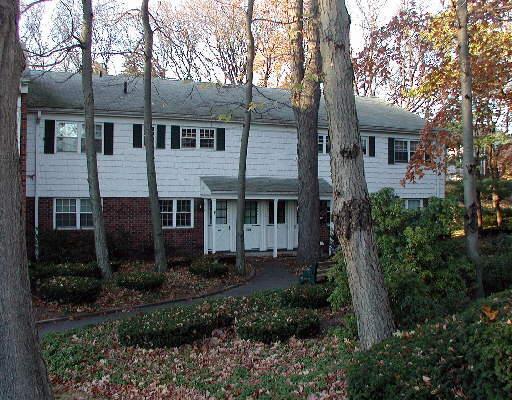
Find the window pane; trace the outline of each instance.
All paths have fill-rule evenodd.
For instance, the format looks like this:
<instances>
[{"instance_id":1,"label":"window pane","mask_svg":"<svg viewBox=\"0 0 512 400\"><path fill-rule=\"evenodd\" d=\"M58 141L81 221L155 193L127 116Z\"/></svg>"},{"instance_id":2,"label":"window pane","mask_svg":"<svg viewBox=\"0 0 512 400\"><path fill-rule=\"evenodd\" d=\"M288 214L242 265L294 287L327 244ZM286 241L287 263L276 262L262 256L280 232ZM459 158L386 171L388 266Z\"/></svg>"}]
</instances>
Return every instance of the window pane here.
<instances>
[{"instance_id":1,"label":"window pane","mask_svg":"<svg viewBox=\"0 0 512 400\"><path fill-rule=\"evenodd\" d=\"M59 228L75 228L76 226L76 214L74 213L57 213L56 216L56 227Z\"/></svg>"},{"instance_id":2,"label":"window pane","mask_svg":"<svg viewBox=\"0 0 512 400\"><path fill-rule=\"evenodd\" d=\"M95 124L95 132L94 134L95 138L94 142L95 144L95 148L97 153L102 153L102 139L103 125L101 124ZM82 124L81 143L81 152L84 153L86 152L86 143L85 126L86 125Z\"/></svg>"},{"instance_id":3,"label":"window pane","mask_svg":"<svg viewBox=\"0 0 512 400\"><path fill-rule=\"evenodd\" d=\"M79 133L79 129L80 125L77 123L62 122L58 124L56 134L56 148L57 152L76 152L77 148Z\"/></svg>"},{"instance_id":4,"label":"window pane","mask_svg":"<svg viewBox=\"0 0 512 400\"><path fill-rule=\"evenodd\" d=\"M200 129L200 147L203 148L214 148L215 129Z\"/></svg>"},{"instance_id":5,"label":"window pane","mask_svg":"<svg viewBox=\"0 0 512 400\"><path fill-rule=\"evenodd\" d=\"M192 128L183 128L181 132L181 147L184 148L196 148L196 140L197 134L196 129Z\"/></svg>"},{"instance_id":6,"label":"window pane","mask_svg":"<svg viewBox=\"0 0 512 400\"><path fill-rule=\"evenodd\" d=\"M173 200L166 199L164 200L160 200L160 208L161 222L163 227L172 227L173 225Z\"/></svg>"},{"instance_id":7,"label":"window pane","mask_svg":"<svg viewBox=\"0 0 512 400\"><path fill-rule=\"evenodd\" d=\"M93 220L92 213L81 213L80 216L80 227L84 228L85 227L93 227Z\"/></svg>"},{"instance_id":8,"label":"window pane","mask_svg":"<svg viewBox=\"0 0 512 400\"><path fill-rule=\"evenodd\" d=\"M408 158L408 154L407 141L403 140L395 140L394 150L395 156L395 162L402 162L406 163L409 161Z\"/></svg>"},{"instance_id":9,"label":"window pane","mask_svg":"<svg viewBox=\"0 0 512 400\"><path fill-rule=\"evenodd\" d=\"M410 159L412 159L418 147L419 143L419 141L410 141Z\"/></svg>"},{"instance_id":10,"label":"window pane","mask_svg":"<svg viewBox=\"0 0 512 400\"><path fill-rule=\"evenodd\" d=\"M245 206L244 223L247 224L257 224L257 202L255 201L246 201Z\"/></svg>"},{"instance_id":11,"label":"window pane","mask_svg":"<svg viewBox=\"0 0 512 400\"><path fill-rule=\"evenodd\" d=\"M318 135L318 152L319 154L323 154L324 150L323 149L324 136L322 135Z\"/></svg>"},{"instance_id":12,"label":"window pane","mask_svg":"<svg viewBox=\"0 0 512 400\"><path fill-rule=\"evenodd\" d=\"M76 203L75 199L56 199L56 212L59 213L75 213L76 211Z\"/></svg>"},{"instance_id":13,"label":"window pane","mask_svg":"<svg viewBox=\"0 0 512 400\"><path fill-rule=\"evenodd\" d=\"M326 148L326 153L329 154L330 152L331 147L330 146L330 141L329 136L325 136Z\"/></svg>"},{"instance_id":14,"label":"window pane","mask_svg":"<svg viewBox=\"0 0 512 400\"><path fill-rule=\"evenodd\" d=\"M367 155L367 144L368 138L366 136L362 136L361 139L361 146L363 155Z\"/></svg>"},{"instance_id":15,"label":"window pane","mask_svg":"<svg viewBox=\"0 0 512 400\"><path fill-rule=\"evenodd\" d=\"M407 208L413 210L417 210L421 208L421 203L419 199L408 199L407 202Z\"/></svg>"},{"instance_id":16,"label":"window pane","mask_svg":"<svg viewBox=\"0 0 512 400\"><path fill-rule=\"evenodd\" d=\"M286 209L284 200L278 200L277 219L277 223L280 224L284 224L285 222L286 216L286 212L285 211ZM270 201L269 202L269 224L273 225L274 223L274 201L272 200Z\"/></svg>"},{"instance_id":17,"label":"window pane","mask_svg":"<svg viewBox=\"0 0 512 400\"><path fill-rule=\"evenodd\" d=\"M176 221L176 227L187 227L191 226L191 200L177 200Z\"/></svg>"},{"instance_id":18,"label":"window pane","mask_svg":"<svg viewBox=\"0 0 512 400\"><path fill-rule=\"evenodd\" d=\"M83 213L92 213L92 207L90 199L80 199L80 212Z\"/></svg>"},{"instance_id":19,"label":"window pane","mask_svg":"<svg viewBox=\"0 0 512 400\"><path fill-rule=\"evenodd\" d=\"M216 224L227 224L227 200L217 200L216 211Z\"/></svg>"}]
</instances>

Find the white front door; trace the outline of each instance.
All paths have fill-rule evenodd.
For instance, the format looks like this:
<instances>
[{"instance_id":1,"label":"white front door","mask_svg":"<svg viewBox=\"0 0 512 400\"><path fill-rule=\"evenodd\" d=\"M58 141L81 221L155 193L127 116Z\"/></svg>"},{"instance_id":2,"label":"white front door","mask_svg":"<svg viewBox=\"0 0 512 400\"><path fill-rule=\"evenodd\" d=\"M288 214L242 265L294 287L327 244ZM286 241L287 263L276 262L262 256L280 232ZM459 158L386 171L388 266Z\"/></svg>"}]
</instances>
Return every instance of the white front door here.
<instances>
[{"instance_id":1,"label":"white front door","mask_svg":"<svg viewBox=\"0 0 512 400\"><path fill-rule=\"evenodd\" d=\"M286 215L286 200L278 200L277 221L277 249L286 249L288 240L288 219ZM273 249L274 245L274 200L268 200L268 214L267 237L267 249Z\"/></svg>"},{"instance_id":2,"label":"white front door","mask_svg":"<svg viewBox=\"0 0 512 400\"><path fill-rule=\"evenodd\" d=\"M227 200L217 200L216 204L215 245L216 251L229 251L230 247L231 227L229 223L228 214ZM209 204L209 212L210 218L208 230L208 242L211 250L213 246L212 203L210 199Z\"/></svg>"},{"instance_id":3,"label":"white front door","mask_svg":"<svg viewBox=\"0 0 512 400\"><path fill-rule=\"evenodd\" d=\"M258 222L258 202L253 200L248 200L245 204L244 227L244 234L245 250L260 250L260 242L261 228Z\"/></svg>"}]
</instances>

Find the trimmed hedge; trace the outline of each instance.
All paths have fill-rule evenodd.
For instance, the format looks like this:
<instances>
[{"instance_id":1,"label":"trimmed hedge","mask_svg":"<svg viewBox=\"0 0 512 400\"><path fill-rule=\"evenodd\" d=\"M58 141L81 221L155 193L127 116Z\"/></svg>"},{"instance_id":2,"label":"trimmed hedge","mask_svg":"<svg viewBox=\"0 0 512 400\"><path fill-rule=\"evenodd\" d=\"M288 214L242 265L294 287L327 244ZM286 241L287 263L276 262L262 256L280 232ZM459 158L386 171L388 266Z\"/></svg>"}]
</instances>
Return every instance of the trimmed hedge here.
<instances>
[{"instance_id":1,"label":"trimmed hedge","mask_svg":"<svg viewBox=\"0 0 512 400\"><path fill-rule=\"evenodd\" d=\"M325 284L293 286L287 289L282 292L282 300L285 305L289 307L304 308L313 308L313 309L326 307L330 305L329 298L334 290L334 286L328 283Z\"/></svg>"},{"instance_id":2,"label":"trimmed hedge","mask_svg":"<svg viewBox=\"0 0 512 400\"><path fill-rule=\"evenodd\" d=\"M75 263L53 264L38 264L32 265L29 269L29 275L32 281L34 281L60 276L75 276L95 278L101 278L101 271L98 267L96 262L92 262L88 263Z\"/></svg>"},{"instance_id":3,"label":"trimmed hedge","mask_svg":"<svg viewBox=\"0 0 512 400\"><path fill-rule=\"evenodd\" d=\"M118 329L118 334L120 343L126 346L136 346L144 348L175 347L193 342L210 335L214 329L229 326L233 320L225 311L216 307L211 303L204 303L197 306L188 306L176 307L172 309L163 311L159 311L141 316L135 317L122 321Z\"/></svg>"},{"instance_id":4,"label":"trimmed hedge","mask_svg":"<svg viewBox=\"0 0 512 400\"><path fill-rule=\"evenodd\" d=\"M136 271L138 272L121 273L117 276L116 281L117 285L129 289L143 291L149 291L153 290L158 289L162 286L165 281L165 275L161 273L156 272L142 271Z\"/></svg>"},{"instance_id":5,"label":"trimmed hedge","mask_svg":"<svg viewBox=\"0 0 512 400\"><path fill-rule=\"evenodd\" d=\"M228 267L217 260L207 256L203 256L195 259L190 266L189 270L192 274L200 276L207 278L219 277L225 275L228 271Z\"/></svg>"},{"instance_id":6,"label":"trimmed hedge","mask_svg":"<svg viewBox=\"0 0 512 400\"><path fill-rule=\"evenodd\" d=\"M476 303L464 312L430 324L420 326L414 331L395 336L373 347L370 351L353 353L347 360L345 368L347 379L349 397L353 400L386 399L392 400L399 399L419 400L424 399L449 399L457 397L472 399L510 399L512 391L512 304L512 290L492 296Z\"/></svg>"},{"instance_id":7,"label":"trimmed hedge","mask_svg":"<svg viewBox=\"0 0 512 400\"><path fill-rule=\"evenodd\" d=\"M236 323L236 329L239 336L243 339L254 340L269 343L285 340L293 336L301 338L313 337L320 332L320 322L318 317L314 311L305 309L294 308L292 309L281 309L266 311L259 313L253 313L239 319Z\"/></svg>"},{"instance_id":8,"label":"trimmed hedge","mask_svg":"<svg viewBox=\"0 0 512 400\"><path fill-rule=\"evenodd\" d=\"M97 279L88 277L66 276L58 276L42 281L38 289L41 296L48 300L57 301L64 303L87 303L94 302L100 293L102 288L101 281Z\"/></svg>"}]
</instances>

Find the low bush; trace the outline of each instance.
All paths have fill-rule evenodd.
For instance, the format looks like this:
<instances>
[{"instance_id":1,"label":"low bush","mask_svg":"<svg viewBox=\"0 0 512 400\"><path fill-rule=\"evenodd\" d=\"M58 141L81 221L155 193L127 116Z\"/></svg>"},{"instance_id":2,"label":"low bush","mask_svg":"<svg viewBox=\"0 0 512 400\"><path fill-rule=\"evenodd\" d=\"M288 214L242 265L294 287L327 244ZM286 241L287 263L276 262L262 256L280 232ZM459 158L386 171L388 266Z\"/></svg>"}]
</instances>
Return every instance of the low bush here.
<instances>
[{"instance_id":1,"label":"low bush","mask_svg":"<svg viewBox=\"0 0 512 400\"><path fill-rule=\"evenodd\" d=\"M512 251L507 252L490 256L482 256L483 281L485 290L487 294L498 292L512 287Z\"/></svg>"},{"instance_id":2,"label":"low bush","mask_svg":"<svg viewBox=\"0 0 512 400\"><path fill-rule=\"evenodd\" d=\"M190 257L186 256L174 256L168 258L168 267L171 268L176 267L189 266L192 260Z\"/></svg>"},{"instance_id":3,"label":"low bush","mask_svg":"<svg viewBox=\"0 0 512 400\"><path fill-rule=\"evenodd\" d=\"M44 230L39 232L38 236L39 250L39 260L45 262L59 263L74 262L90 262L95 259L94 232L90 230L71 231L55 230Z\"/></svg>"},{"instance_id":4,"label":"low bush","mask_svg":"<svg viewBox=\"0 0 512 400\"><path fill-rule=\"evenodd\" d=\"M293 336L300 338L305 338L314 336L318 334L320 330L320 322L318 317L314 311L305 309L294 308L290 309L280 309L250 314L237 320L236 325L236 329L238 334L241 338L269 343L285 340Z\"/></svg>"},{"instance_id":5,"label":"low bush","mask_svg":"<svg viewBox=\"0 0 512 400\"><path fill-rule=\"evenodd\" d=\"M313 308L313 309L326 307L330 304L328 300L334 289L333 285L329 283L325 284L293 286L283 291L282 294L283 304L289 307L304 308Z\"/></svg>"},{"instance_id":6,"label":"low bush","mask_svg":"<svg viewBox=\"0 0 512 400\"><path fill-rule=\"evenodd\" d=\"M300 338L306 338L316 336L320 331L320 320L314 311L305 309L295 308L284 308L279 309L250 314L239 319L236 323L236 330L239 336L243 339L247 339L254 340L265 343L270 343L285 340L293 336Z\"/></svg>"},{"instance_id":7,"label":"low bush","mask_svg":"<svg viewBox=\"0 0 512 400\"><path fill-rule=\"evenodd\" d=\"M219 277L225 275L228 271L228 267L212 257L204 256L195 259L190 266L189 270L192 274L200 276L207 278Z\"/></svg>"},{"instance_id":8,"label":"low bush","mask_svg":"<svg viewBox=\"0 0 512 400\"><path fill-rule=\"evenodd\" d=\"M38 288L39 293L46 299L53 301L58 301L64 303L89 303L95 301L100 293L102 288L101 281L97 279L88 277L70 276L57 276L42 281Z\"/></svg>"},{"instance_id":9,"label":"low bush","mask_svg":"<svg viewBox=\"0 0 512 400\"><path fill-rule=\"evenodd\" d=\"M133 272L121 273L116 277L116 282L118 286L123 287L129 289L143 291L149 291L158 289L162 286L165 281L165 275L161 273L156 272L142 271L137 271Z\"/></svg>"},{"instance_id":10,"label":"low bush","mask_svg":"<svg viewBox=\"0 0 512 400\"><path fill-rule=\"evenodd\" d=\"M74 263L52 264L34 264L29 269L29 274L32 281L34 281L60 276L75 276L95 278L101 278L101 271L98 267L96 262L91 262L89 263Z\"/></svg>"},{"instance_id":11,"label":"low bush","mask_svg":"<svg viewBox=\"0 0 512 400\"><path fill-rule=\"evenodd\" d=\"M347 378L349 397L354 400L385 399L450 399L455 398L508 400L512 391L512 299L512 292L508 291L490 297L473 305L466 311L436 322L417 327L414 331L402 333L384 341L365 352L355 352L348 356L345 367Z\"/></svg>"},{"instance_id":12,"label":"low bush","mask_svg":"<svg viewBox=\"0 0 512 400\"><path fill-rule=\"evenodd\" d=\"M217 308L214 304L206 302L200 305L176 307L169 310L155 312L131 318L121 322L118 329L119 342L126 346L135 346L145 348L174 347L190 343L207 336L215 329L230 325L233 319L221 308Z\"/></svg>"}]
</instances>

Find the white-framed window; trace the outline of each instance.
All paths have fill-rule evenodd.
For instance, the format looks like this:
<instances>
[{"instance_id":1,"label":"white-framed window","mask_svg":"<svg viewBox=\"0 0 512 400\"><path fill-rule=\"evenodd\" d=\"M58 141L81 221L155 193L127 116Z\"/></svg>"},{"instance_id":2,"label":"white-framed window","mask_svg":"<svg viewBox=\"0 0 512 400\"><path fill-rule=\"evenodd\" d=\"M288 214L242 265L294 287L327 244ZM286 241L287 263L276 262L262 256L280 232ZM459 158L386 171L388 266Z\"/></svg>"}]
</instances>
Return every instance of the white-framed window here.
<instances>
[{"instance_id":1,"label":"white-framed window","mask_svg":"<svg viewBox=\"0 0 512 400\"><path fill-rule=\"evenodd\" d=\"M219 225L224 225L228 223L227 216L227 200L217 200L216 203L216 224ZM208 199L209 215L209 225L212 225L212 214L213 216L212 207L212 201Z\"/></svg>"},{"instance_id":2,"label":"white-framed window","mask_svg":"<svg viewBox=\"0 0 512 400\"><path fill-rule=\"evenodd\" d=\"M369 137L367 136L361 136L360 139L361 147L363 155L366 156L368 155Z\"/></svg>"},{"instance_id":3,"label":"white-framed window","mask_svg":"<svg viewBox=\"0 0 512 400\"><path fill-rule=\"evenodd\" d=\"M194 219L194 204L193 199L160 199L160 212L162 224L162 227L167 229L174 228L192 228Z\"/></svg>"},{"instance_id":4,"label":"white-framed window","mask_svg":"<svg viewBox=\"0 0 512 400\"><path fill-rule=\"evenodd\" d=\"M318 134L318 153L321 154L329 154L330 150L330 145L329 138L328 134Z\"/></svg>"},{"instance_id":5,"label":"white-framed window","mask_svg":"<svg viewBox=\"0 0 512 400\"><path fill-rule=\"evenodd\" d=\"M420 142L417 140L395 139L394 144L394 153L395 163L408 163L416 152Z\"/></svg>"},{"instance_id":6,"label":"white-framed window","mask_svg":"<svg viewBox=\"0 0 512 400\"><path fill-rule=\"evenodd\" d=\"M205 148L214 149L215 147L215 129L209 128L200 128L199 130L200 140L199 142L200 148Z\"/></svg>"},{"instance_id":7,"label":"white-framed window","mask_svg":"<svg viewBox=\"0 0 512 400\"><path fill-rule=\"evenodd\" d=\"M405 205L406 208L412 210L417 210L423 207L423 199L404 199Z\"/></svg>"},{"instance_id":8,"label":"white-framed window","mask_svg":"<svg viewBox=\"0 0 512 400\"><path fill-rule=\"evenodd\" d=\"M54 229L93 229L92 208L89 198L56 198L54 201Z\"/></svg>"},{"instance_id":9,"label":"white-framed window","mask_svg":"<svg viewBox=\"0 0 512 400\"><path fill-rule=\"evenodd\" d=\"M182 128L181 131L181 148L185 149L189 148L194 149L197 147L197 129L195 128Z\"/></svg>"},{"instance_id":10,"label":"white-framed window","mask_svg":"<svg viewBox=\"0 0 512 400\"><path fill-rule=\"evenodd\" d=\"M84 123L75 121L58 121L56 126L55 139L55 152L62 152L85 153L85 132ZM103 153L103 124L95 124L95 143L96 153Z\"/></svg>"}]
</instances>

